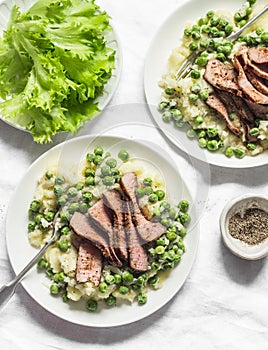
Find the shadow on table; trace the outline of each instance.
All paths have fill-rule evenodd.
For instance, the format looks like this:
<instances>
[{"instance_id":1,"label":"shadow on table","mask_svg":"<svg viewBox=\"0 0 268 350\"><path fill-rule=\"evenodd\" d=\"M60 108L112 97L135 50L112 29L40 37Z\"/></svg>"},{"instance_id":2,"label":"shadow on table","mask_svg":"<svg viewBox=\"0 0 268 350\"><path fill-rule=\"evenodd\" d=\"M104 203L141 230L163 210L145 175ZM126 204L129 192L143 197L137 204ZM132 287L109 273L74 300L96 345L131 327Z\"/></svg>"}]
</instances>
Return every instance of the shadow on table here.
<instances>
[{"instance_id":1,"label":"shadow on table","mask_svg":"<svg viewBox=\"0 0 268 350\"><path fill-rule=\"evenodd\" d=\"M174 299L170 300L166 305L151 315L145 318L130 324L122 326L100 328L81 326L61 319L48 312L44 309L32 299L31 299L23 288L19 285L18 290L22 303L24 303L25 307L34 319L42 327L53 334L63 338L72 341L85 344L93 344L112 345L136 337L146 331L161 319L168 311L172 306ZM182 287L177 295L182 291L184 287Z\"/></svg>"},{"instance_id":2,"label":"shadow on table","mask_svg":"<svg viewBox=\"0 0 268 350\"><path fill-rule=\"evenodd\" d=\"M223 265L227 273L232 280L237 283L243 285L247 285L252 284L264 268L267 263L267 259L263 258L258 260L252 261L237 257L227 249L221 239L221 246L220 246L222 258Z\"/></svg>"}]
</instances>

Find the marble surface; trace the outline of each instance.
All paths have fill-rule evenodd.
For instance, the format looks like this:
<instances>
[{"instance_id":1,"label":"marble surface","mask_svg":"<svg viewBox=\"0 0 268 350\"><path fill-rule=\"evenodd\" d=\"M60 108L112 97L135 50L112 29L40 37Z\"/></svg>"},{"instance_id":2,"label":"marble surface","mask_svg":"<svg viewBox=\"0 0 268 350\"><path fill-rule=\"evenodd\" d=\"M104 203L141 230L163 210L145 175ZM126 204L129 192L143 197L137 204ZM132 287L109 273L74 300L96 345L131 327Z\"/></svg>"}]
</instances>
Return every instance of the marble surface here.
<instances>
[{"instance_id":1,"label":"marble surface","mask_svg":"<svg viewBox=\"0 0 268 350\"><path fill-rule=\"evenodd\" d=\"M263 349L268 347L267 319L268 307L268 269L267 258L252 262L240 259L230 253L222 243L219 227L219 216L226 202L235 196L249 192L264 193L268 190L267 179L267 165L253 169L241 169L235 170L210 166L195 160L188 159L182 152L175 150L163 138L158 132L159 143L169 150L191 190L199 209L200 241L196 259L188 278L179 292L168 304L152 315L138 322L121 327L101 329L87 328L71 324L55 317L44 310L19 286L13 298L1 312L0 323L0 349L16 350L37 349L106 349L134 349L137 345L142 348L197 349ZM122 76L117 90L110 104L110 108L125 104L132 106L136 104L145 105L145 99L143 87L143 72L144 62L149 45L158 27L172 11L185 1L181 0L99 0L98 2L111 16L121 40L123 59ZM29 135L0 122L0 157L1 161L0 182L0 285L9 281L13 276L6 250L5 239L5 219L9 202L18 183L32 162L53 145L35 145ZM140 122L149 126L153 123L148 114ZM94 120L93 127L84 131L98 130L98 121ZM62 141L56 138L55 143Z\"/></svg>"}]
</instances>

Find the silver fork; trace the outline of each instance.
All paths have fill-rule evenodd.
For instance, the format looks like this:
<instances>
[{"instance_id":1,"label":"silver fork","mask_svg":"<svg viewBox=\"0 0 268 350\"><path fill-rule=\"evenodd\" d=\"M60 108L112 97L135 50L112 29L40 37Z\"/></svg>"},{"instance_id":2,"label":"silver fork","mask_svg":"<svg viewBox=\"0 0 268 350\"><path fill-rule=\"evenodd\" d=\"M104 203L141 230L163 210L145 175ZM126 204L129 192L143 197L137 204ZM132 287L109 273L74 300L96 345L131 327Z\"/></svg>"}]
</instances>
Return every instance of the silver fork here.
<instances>
[{"instance_id":1,"label":"silver fork","mask_svg":"<svg viewBox=\"0 0 268 350\"><path fill-rule=\"evenodd\" d=\"M21 281L25 275L37 262L43 255L50 245L51 246L59 238L60 234L59 230L57 230L57 224L56 226L57 219L59 215L59 211L55 215L53 222L53 231L51 237L41 249L15 278L11 281L3 286L0 290L0 310L4 307L13 295L17 286Z\"/></svg>"},{"instance_id":2,"label":"silver fork","mask_svg":"<svg viewBox=\"0 0 268 350\"><path fill-rule=\"evenodd\" d=\"M186 59L182 64L176 73L176 79L179 80L185 78L189 73L193 64L200 53L200 51L196 51L186 58ZM268 5L266 5L260 12L253 17L242 27L237 31L226 37L225 40L233 41L237 40L244 30L247 28L260 17L266 12L268 11Z\"/></svg>"}]
</instances>

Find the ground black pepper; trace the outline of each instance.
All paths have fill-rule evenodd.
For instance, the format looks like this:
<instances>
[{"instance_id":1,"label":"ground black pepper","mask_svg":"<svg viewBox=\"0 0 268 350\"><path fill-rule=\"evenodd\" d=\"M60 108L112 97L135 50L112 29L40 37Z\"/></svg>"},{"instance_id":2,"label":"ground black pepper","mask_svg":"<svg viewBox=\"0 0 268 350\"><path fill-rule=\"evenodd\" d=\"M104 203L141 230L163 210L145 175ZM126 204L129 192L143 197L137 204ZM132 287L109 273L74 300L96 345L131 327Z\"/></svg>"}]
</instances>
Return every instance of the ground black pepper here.
<instances>
[{"instance_id":1,"label":"ground black pepper","mask_svg":"<svg viewBox=\"0 0 268 350\"><path fill-rule=\"evenodd\" d=\"M268 237L268 213L261 209L257 208L247 208L243 214L239 213L234 214L229 220L228 226L229 232L231 236L244 242L250 245L255 245L260 243Z\"/></svg>"}]
</instances>

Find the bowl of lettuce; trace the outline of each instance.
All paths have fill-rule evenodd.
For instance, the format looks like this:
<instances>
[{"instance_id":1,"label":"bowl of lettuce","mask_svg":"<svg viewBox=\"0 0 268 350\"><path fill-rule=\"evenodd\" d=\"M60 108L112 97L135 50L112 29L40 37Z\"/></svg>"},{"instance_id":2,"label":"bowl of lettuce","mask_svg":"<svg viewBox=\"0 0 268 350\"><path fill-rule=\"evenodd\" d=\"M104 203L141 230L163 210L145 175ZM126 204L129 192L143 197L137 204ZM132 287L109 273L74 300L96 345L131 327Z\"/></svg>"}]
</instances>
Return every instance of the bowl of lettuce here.
<instances>
[{"instance_id":1,"label":"bowl of lettuce","mask_svg":"<svg viewBox=\"0 0 268 350\"><path fill-rule=\"evenodd\" d=\"M97 116L110 100L119 80L120 70L120 62L118 42L115 32L110 23L110 17L106 12L101 10L94 0L44 0L30 1L20 0L14 1L0 0L0 111L1 119L18 128L30 132L35 142L40 143L51 142L54 135L63 132L75 133L87 122Z\"/></svg>"}]
</instances>

